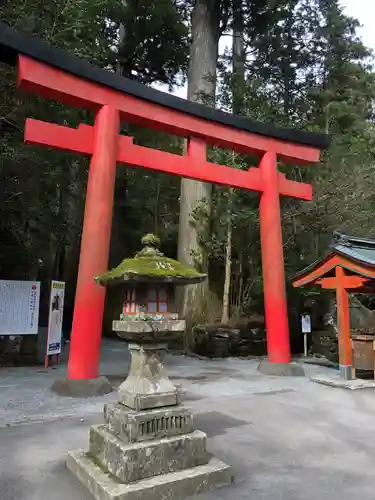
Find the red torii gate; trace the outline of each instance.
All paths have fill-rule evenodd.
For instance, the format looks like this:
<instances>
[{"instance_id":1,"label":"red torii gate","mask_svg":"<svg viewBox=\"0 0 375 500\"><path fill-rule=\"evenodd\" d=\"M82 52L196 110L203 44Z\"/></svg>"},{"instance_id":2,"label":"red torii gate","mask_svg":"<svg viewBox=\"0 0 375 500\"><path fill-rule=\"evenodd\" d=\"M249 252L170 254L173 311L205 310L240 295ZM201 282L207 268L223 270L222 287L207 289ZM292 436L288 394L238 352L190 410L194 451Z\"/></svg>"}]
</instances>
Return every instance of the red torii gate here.
<instances>
[{"instance_id":1,"label":"red torii gate","mask_svg":"<svg viewBox=\"0 0 375 500\"><path fill-rule=\"evenodd\" d=\"M94 126L81 125L76 129L31 119L26 119L25 142L91 155L82 237L81 249L68 370L68 379L91 379L98 376L105 289L97 285L93 278L107 269L111 230L116 164L121 162L194 179L261 192L260 207L260 219L263 275L268 357L270 363L288 364L291 360L286 298L279 196L284 195L306 200L312 200L311 185L288 180L277 168L277 158L289 163L295 162L306 164L319 161L320 150L328 145L327 137L323 135L269 127L213 110L145 87L95 67L33 38L26 38L0 22L1 37L0 48L6 48L6 60L17 55L18 71L17 87L28 92L72 106L94 110L96 114ZM131 137L119 135L120 120L189 138L187 156L182 156L134 145ZM206 144L229 148L242 153L255 154L260 157L259 168L251 168L246 172L207 162L206 155Z\"/></svg>"}]
</instances>

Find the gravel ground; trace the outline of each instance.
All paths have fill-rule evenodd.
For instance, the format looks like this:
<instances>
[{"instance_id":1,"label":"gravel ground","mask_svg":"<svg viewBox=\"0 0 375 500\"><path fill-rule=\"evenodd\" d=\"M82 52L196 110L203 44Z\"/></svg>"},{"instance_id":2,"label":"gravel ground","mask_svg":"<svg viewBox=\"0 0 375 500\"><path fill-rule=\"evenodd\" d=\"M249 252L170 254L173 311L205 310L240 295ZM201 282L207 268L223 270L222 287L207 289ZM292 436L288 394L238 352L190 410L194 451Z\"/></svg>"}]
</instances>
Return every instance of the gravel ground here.
<instances>
[{"instance_id":1,"label":"gravel ground","mask_svg":"<svg viewBox=\"0 0 375 500\"><path fill-rule=\"evenodd\" d=\"M232 465L237 479L233 486L199 496L195 500L336 500L352 500L355 495L364 500L374 500L375 482L375 441L374 437L375 390L351 391L323 386L310 382L309 376L331 374L330 369L320 366L304 365L307 376L303 378L281 378L265 377L256 371L257 361L232 359L210 361L171 355L167 358L168 372L175 383L183 387L187 406L194 410L196 427L206 432L209 436L208 447L217 457ZM0 500L93 500L64 466L67 451L87 446L89 425L102 421L103 402L115 400L115 392L100 398L78 399L62 398L50 392L50 387L55 377L63 375L66 368L63 363L59 368L47 371L36 368L1 368L0 389L2 404L0 408ZM102 351L101 373L109 376L115 385L120 383L127 372L129 357L125 343L105 340Z\"/></svg>"}]
</instances>

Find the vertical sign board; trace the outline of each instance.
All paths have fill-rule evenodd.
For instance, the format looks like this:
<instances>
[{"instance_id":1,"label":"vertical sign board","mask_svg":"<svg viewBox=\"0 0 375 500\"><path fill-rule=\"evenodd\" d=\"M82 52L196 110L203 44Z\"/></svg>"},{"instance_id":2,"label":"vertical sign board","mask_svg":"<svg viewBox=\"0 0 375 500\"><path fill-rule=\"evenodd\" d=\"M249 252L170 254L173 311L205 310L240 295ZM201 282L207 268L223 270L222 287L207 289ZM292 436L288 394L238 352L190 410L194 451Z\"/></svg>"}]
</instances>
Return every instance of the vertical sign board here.
<instances>
[{"instance_id":1,"label":"vertical sign board","mask_svg":"<svg viewBox=\"0 0 375 500\"><path fill-rule=\"evenodd\" d=\"M8 336L12 335L38 335L39 308L40 292L40 282L28 281L20 281L0 280L0 335Z\"/></svg>"},{"instance_id":2,"label":"vertical sign board","mask_svg":"<svg viewBox=\"0 0 375 500\"><path fill-rule=\"evenodd\" d=\"M53 281L51 283L51 289L49 309L49 316L47 340L47 347L46 356L57 355L61 353L62 331L63 312L65 289L65 282Z\"/></svg>"},{"instance_id":3,"label":"vertical sign board","mask_svg":"<svg viewBox=\"0 0 375 500\"><path fill-rule=\"evenodd\" d=\"M304 356L307 357L308 351L307 338L307 334L311 333L311 316L307 314L303 314L301 318L301 322L302 332L304 335Z\"/></svg>"}]
</instances>

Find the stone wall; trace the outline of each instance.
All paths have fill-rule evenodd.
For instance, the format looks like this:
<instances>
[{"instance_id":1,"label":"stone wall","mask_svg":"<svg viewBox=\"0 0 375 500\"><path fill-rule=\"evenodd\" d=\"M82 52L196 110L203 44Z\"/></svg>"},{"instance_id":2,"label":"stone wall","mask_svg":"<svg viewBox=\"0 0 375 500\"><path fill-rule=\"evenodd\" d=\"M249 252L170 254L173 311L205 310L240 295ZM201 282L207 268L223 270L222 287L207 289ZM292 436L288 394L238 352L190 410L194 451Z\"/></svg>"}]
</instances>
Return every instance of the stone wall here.
<instances>
[{"instance_id":1,"label":"stone wall","mask_svg":"<svg viewBox=\"0 0 375 500\"><path fill-rule=\"evenodd\" d=\"M337 316L336 301L332 300L328 311L324 319L324 324L323 328L314 329L313 323L313 331L309 339L309 353L314 355L319 354L336 363L338 362L338 331ZM354 295L349 295L350 322L351 330L375 329L375 316L374 311L370 310L363 305Z\"/></svg>"},{"instance_id":2,"label":"stone wall","mask_svg":"<svg viewBox=\"0 0 375 500\"><path fill-rule=\"evenodd\" d=\"M46 342L47 328L40 327L37 335L13 336L0 336L0 366L29 366L44 364L44 356L46 348Z\"/></svg>"},{"instance_id":3,"label":"stone wall","mask_svg":"<svg viewBox=\"0 0 375 500\"><path fill-rule=\"evenodd\" d=\"M339 358L338 353L338 340L336 331L331 327L327 327L325 330L315 331L313 333L310 337L309 348L309 355L318 355L323 356L330 361L334 363L338 363Z\"/></svg>"},{"instance_id":4,"label":"stone wall","mask_svg":"<svg viewBox=\"0 0 375 500\"><path fill-rule=\"evenodd\" d=\"M266 339L264 319L261 315L255 317L245 318L233 326L217 324L209 325L195 325L194 332L196 342L194 351L198 354L209 357L250 356L262 356L266 354Z\"/></svg>"}]
</instances>

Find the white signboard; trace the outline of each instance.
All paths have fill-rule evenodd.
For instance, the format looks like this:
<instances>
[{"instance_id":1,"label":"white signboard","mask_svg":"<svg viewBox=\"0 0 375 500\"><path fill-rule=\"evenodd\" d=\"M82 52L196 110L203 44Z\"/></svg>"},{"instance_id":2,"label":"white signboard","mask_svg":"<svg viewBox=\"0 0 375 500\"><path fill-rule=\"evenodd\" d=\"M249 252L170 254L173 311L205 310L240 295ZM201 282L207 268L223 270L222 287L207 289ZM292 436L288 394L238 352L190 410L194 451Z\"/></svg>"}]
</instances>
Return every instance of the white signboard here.
<instances>
[{"instance_id":1,"label":"white signboard","mask_svg":"<svg viewBox=\"0 0 375 500\"><path fill-rule=\"evenodd\" d=\"M309 315L302 315L301 319L302 333L311 333L311 316Z\"/></svg>"},{"instance_id":2,"label":"white signboard","mask_svg":"<svg viewBox=\"0 0 375 500\"><path fill-rule=\"evenodd\" d=\"M22 281L14 281L0 280L0 335L8 336L11 335L34 335L38 333L39 304L40 294L40 282Z\"/></svg>"},{"instance_id":3,"label":"white signboard","mask_svg":"<svg viewBox=\"0 0 375 500\"><path fill-rule=\"evenodd\" d=\"M63 309L64 304L65 284L64 282L52 281L51 285L51 289L49 311L48 336L47 337L47 356L52 355L59 354L61 351L62 331Z\"/></svg>"}]
</instances>

